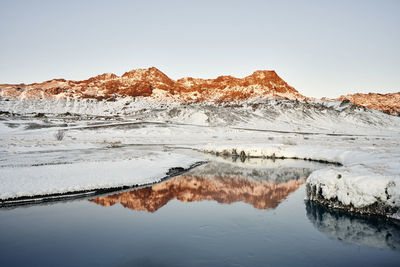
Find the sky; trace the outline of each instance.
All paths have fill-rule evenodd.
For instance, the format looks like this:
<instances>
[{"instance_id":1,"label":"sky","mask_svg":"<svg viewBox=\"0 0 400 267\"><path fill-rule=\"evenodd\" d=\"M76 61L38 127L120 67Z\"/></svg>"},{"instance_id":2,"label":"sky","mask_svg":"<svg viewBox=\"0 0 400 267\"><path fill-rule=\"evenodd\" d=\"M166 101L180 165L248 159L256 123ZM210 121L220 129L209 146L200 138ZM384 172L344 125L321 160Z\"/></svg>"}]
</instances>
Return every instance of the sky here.
<instances>
[{"instance_id":1,"label":"sky","mask_svg":"<svg viewBox=\"0 0 400 267\"><path fill-rule=\"evenodd\" d=\"M109 72L121 75L127 71L138 68L156 67L173 79L184 77L215 78L220 75L230 75L241 78L251 74L256 70L274 70L287 82L304 95L316 97L337 97L344 94L360 92L370 92L387 93L400 91L400 0L326 1L322 0L284 1L221 0L179 1L118 1L84 0L74 1L40 0L34 1L0 0L0 83L25 83L40 82L54 78L81 80L103 73Z\"/></svg>"}]
</instances>

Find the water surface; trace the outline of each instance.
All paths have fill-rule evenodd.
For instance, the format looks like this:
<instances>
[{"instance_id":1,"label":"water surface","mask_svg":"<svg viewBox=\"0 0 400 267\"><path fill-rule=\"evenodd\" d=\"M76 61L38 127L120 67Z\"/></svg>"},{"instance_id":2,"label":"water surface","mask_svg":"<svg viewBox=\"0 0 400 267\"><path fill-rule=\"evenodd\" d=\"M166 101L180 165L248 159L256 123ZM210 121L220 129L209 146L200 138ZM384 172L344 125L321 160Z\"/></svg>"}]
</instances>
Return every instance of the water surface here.
<instances>
[{"instance_id":1,"label":"water surface","mask_svg":"<svg viewBox=\"0 0 400 267\"><path fill-rule=\"evenodd\" d=\"M367 219L336 212L305 202L304 182L312 167L291 166L255 166L218 162L211 162L186 174L146 188L88 199L35 206L28 206L0 210L0 266L264 266L268 265L325 266L359 265L366 266L396 266L400 261L400 229L398 224L377 219Z\"/></svg>"}]
</instances>

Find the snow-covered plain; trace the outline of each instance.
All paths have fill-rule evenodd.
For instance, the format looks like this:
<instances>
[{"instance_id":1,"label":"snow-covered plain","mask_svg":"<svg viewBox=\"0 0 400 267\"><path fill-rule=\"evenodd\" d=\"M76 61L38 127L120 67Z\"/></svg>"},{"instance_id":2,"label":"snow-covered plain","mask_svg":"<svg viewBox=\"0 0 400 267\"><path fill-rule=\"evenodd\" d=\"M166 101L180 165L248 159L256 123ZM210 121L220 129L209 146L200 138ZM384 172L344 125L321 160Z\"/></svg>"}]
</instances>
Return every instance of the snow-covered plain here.
<instances>
[{"instance_id":1,"label":"snow-covered plain","mask_svg":"<svg viewBox=\"0 0 400 267\"><path fill-rule=\"evenodd\" d=\"M0 101L0 109L3 113L0 122L0 195L2 199L39 193L64 192L70 189L104 187L125 184L139 184L153 182L162 177L168 167L185 167L197 161L206 159L207 155L193 152L193 150L216 153L229 156L233 150L251 157L293 158L318 160L342 164L338 165L327 165L313 172L307 180L309 198L337 208L349 209L357 212L380 214L399 219L400 195L400 118L355 106L349 103L319 101L315 102L295 101L281 99L263 100L250 100L246 103L236 103L216 105L211 103L193 104L166 103L127 98L111 102L87 100L25 101ZM62 140L57 140L56 135L60 130L66 134ZM23 190L16 188L25 184L32 186L31 190Z\"/></svg>"}]
</instances>

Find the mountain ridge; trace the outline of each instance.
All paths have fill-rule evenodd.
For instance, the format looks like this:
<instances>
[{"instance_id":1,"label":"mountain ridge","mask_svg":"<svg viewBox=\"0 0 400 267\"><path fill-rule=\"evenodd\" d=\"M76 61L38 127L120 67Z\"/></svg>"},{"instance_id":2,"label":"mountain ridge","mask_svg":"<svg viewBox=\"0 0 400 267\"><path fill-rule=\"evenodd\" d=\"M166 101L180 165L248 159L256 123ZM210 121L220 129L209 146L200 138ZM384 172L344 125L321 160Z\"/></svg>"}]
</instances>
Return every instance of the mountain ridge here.
<instances>
[{"instance_id":1,"label":"mountain ridge","mask_svg":"<svg viewBox=\"0 0 400 267\"><path fill-rule=\"evenodd\" d=\"M220 103L222 102L243 101L253 98L270 98L279 97L294 100L315 100L315 98L307 97L301 94L294 88L288 84L273 70L258 70L243 78L237 78L230 75L223 75L213 79L185 77L174 80L155 67L140 69L134 69L126 72L120 76L112 73L105 73L91 77L85 80L77 81L57 78L39 83L25 84L0 84L0 99L41 99L64 98L90 98L101 100L113 101L118 97L141 97L150 98L160 101L174 101L186 103L207 101ZM372 109L379 110L392 115L400 115L400 92L388 94L380 94L374 93L364 94L360 93L344 95L334 99L321 98L326 100L343 101L349 101L354 104Z\"/></svg>"},{"instance_id":2,"label":"mountain ridge","mask_svg":"<svg viewBox=\"0 0 400 267\"><path fill-rule=\"evenodd\" d=\"M205 101L215 101L219 102L230 101L269 96L272 97L276 96L294 99L305 99L297 90L290 86L273 71L265 70L256 71L252 74L243 78L238 78L231 76L220 76L214 79L207 79L187 77L181 78L175 81L159 70L154 67L144 69L136 69L126 72L120 76L110 73L101 74L82 81L77 81L62 79L54 79L40 83L24 84L0 84L1 97L6 98L35 99L56 97L91 98L111 100L117 97L150 97L167 100L176 100L185 102L190 101L200 102Z\"/></svg>"}]
</instances>

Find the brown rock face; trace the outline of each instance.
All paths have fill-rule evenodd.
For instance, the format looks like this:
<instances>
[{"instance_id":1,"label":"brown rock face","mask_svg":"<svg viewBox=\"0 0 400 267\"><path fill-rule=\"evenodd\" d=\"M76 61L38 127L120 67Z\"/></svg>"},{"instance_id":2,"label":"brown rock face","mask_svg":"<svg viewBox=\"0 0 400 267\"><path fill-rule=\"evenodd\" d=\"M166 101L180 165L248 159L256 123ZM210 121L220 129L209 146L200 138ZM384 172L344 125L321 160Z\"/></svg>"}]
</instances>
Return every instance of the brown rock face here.
<instances>
[{"instance_id":1,"label":"brown rock face","mask_svg":"<svg viewBox=\"0 0 400 267\"><path fill-rule=\"evenodd\" d=\"M159 99L172 99L182 101L213 101L220 102L236 100L243 100L255 97L277 96L295 99L305 98L284 81L273 71L256 71L251 75L244 78L237 78L230 76L221 76L215 79L198 79L189 77L180 79L176 81L173 80L156 68L154 67L147 69L137 69L125 73L120 77L114 74L102 74L83 81L72 81L61 79L55 79L41 83L12 85L4 84L0 85L0 95L4 98L19 98L36 99L57 97L91 98L111 100L118 96L145 97L151 97Z\"/></svg>"},{"instance_id":2,"label":"brown rock face","mask_svg":"<svg viewBox=\"0 0 400 267\"><path fill-rule=\"evenodd\" d=\"M216 201L220 203L230 204L236 202L243 202L249 204L258 209L266 209L275 208L291 193L298 189L299 186L305 182L305 179L292 180L276 183L249 180L237 177L216 177L212 179L201 176L184 176L176 177L159 184L140 189L104 197L100 197L90 200L95 203L104 206L111 206L118 203L130 209L154 212L168 203L170 200L177 199L183 202L190 202L208 200Z\"/></svg>"},{"instance_id":3,"label":"brown rock face","mask_svg":"<svg viewBox=\"0 0 400 267\"><path fill-rule=\"evenodd\" d=\"M362 94L360 93L349 95L342 96L336 99L340 101L348 100L357 105L363 106L371 109L380 110L388 114L396 115L400 115L400 92L396 93L380 94L376 93Z\"/></svg>"}]
</instances>

